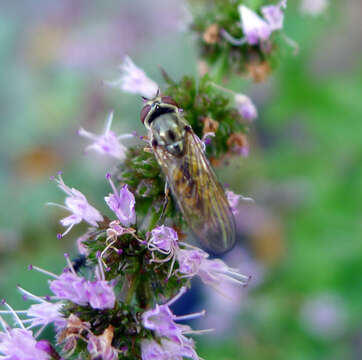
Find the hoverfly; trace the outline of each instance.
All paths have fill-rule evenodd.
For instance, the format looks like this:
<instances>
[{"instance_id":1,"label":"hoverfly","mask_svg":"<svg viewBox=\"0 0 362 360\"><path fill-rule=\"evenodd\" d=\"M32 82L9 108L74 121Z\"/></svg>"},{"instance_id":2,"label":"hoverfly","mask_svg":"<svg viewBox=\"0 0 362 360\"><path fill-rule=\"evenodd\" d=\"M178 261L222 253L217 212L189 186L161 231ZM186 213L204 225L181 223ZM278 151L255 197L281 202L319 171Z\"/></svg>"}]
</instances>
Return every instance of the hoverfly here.
<instances>
[{"instance_id":1,"label":"hoverfly","mask_svg":"<svg viewBox=\"0 0 362 360\"><path fill-rule=\"evenodd\" d=\"M235 226L234 219L223 188L217 179L214 171L204 153L203 145L183 116L175 101L169 96L160 97L158 93L155 98L146 102L141 112L140 117L147 130L153 152L165 176L166 180L177 203L192 232L198 239L203 247L214 253L221 253L230 249L235 241Z\"/></svg>"}]
</instances>

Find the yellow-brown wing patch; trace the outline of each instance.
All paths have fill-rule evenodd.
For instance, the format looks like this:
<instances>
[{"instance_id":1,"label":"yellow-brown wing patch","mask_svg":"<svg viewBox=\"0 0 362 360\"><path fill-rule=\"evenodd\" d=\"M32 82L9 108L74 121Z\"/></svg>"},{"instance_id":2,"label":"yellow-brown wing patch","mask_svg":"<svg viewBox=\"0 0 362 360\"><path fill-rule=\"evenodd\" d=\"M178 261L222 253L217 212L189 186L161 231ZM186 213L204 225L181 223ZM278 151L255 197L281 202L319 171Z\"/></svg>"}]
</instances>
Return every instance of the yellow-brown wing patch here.
<instances>
[{"instance_id":1,"label":"yellow-brown wing patch","mask_svg":"<svg viewBox=\"0 0 362 360\"><path fill-rule=\"evenodd\" d=\"M162 146L158 146L154 147L155 155L166 177L174 197L181 211L192 231L199 240L204 248L215 253L221 253L231 248L235 241L235 228L234 219L231 211L223 188L218 181L215 174L206 157L201 146L200 141L191 129L186 132L185 139L185 154L181 157L176 157L171 154Z\"/></svg>"}]
</instances>

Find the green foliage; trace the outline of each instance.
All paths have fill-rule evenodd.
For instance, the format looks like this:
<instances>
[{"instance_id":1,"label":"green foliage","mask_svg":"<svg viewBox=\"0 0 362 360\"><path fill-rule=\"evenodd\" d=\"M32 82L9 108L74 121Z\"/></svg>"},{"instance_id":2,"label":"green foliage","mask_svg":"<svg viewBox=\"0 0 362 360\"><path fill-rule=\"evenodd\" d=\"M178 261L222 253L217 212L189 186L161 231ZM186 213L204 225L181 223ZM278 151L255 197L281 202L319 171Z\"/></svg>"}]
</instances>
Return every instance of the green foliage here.
<instances>
[{"instance_id":1,"label":"green foliage","mask_svg":"<svg viewBox=\"0 0 362 360\"><path fill-rule=\"evenodd\" d=\"M242 117L233 105L230 95L218 89L215 84L209 76L207 74L197 81L195 78L188 76L183 77L178 84L167 78L168 86L163 93L172 97L184 112L184 115L196 134L201 139L204 133L203 128L204 124L203 119L208 118L218 122L219 126L212 140L211 144L207 146L207 155L217 159L221 158L229 152L229 148L227 142L231 135L237 133L244 133L248 130Z\"/></svg>"},{"instance_id":2,"label":"green foliage","mask_svg":"<svg viewBox=\"0 0 362 360\"><path fill-rule=\"evenodd\" d=\"M79 319L88 324L91 332L96 336L102 335L107 328L111 326L114 332L114 345L119 349L124 348L128 349L128 356L121 357L124 359L136 359L140 358L140 352L139 339L144 338L151 337L151 332L145 329L140 325L142 310L133 304L131 305L119 301L113 310L97 310L93 309L89 306L80 306L69 302L62 308L62 312L65 317L75 316ZM74 358L79 355L83 359L87 359L89 355L86 349L88 344L84 341L78 341L74 353ZM81 336L86 336L86 332L79 331ZM64 333L65 337L69 334Z\"/></svg>"}]
</instances>

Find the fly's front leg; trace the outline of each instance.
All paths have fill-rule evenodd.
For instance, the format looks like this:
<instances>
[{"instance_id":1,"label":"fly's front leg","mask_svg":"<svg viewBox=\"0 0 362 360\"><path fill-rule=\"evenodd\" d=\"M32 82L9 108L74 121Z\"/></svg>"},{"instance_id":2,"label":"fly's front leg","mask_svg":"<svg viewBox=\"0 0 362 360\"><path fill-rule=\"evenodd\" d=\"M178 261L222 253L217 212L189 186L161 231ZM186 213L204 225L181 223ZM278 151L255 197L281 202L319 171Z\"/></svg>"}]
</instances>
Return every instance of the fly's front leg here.
<instances>
[{"instance_id":1,"label":"fly's front leg","mask_svg":"<svg viewBox=\"0 0 362 360\"><path fill-rule=\"evenodd\" d=\"M165 183L164 194L164 200L162 208L162 211L159 220L159 222L162 222L164 219L166 213L167 207L169 203L169 198L170 188L168 183L166 179Z\"/></svg>"}]
</instances>

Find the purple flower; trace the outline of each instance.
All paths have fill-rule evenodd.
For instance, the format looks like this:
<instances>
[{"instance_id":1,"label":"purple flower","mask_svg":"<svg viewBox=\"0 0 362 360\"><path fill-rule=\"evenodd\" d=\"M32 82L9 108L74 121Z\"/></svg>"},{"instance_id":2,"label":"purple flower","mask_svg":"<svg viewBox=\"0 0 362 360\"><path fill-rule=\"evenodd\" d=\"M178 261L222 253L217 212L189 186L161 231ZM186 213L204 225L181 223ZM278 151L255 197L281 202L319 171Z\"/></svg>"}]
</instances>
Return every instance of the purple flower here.
<instances>
[{"instance_id":1,"label":"purple flower","mask_svg":"<svg viewBox=\"0 0 362 360\"><path fill-rule=\"evenodd\" d=\"M247 41L251 45L255 45L260 41L264 41L268 40L272 32L269 24L253 11L247 7L243 5L239 5L238 9L240 14L242 29Z\"/></svg>"},{"instance_id":2,"label":"purple flower","mask_svg":"<svg viewBox=\"0 0 362 360\"><path fill-rule=\"evenodd\" d=\"M239 273L237 269L233 269L228 267L222 260L218 259L208 260L210 259L204 259L201 264L199 270L198 274L204 283L216 287L220 284L225 280L237 283L244 286L246 286L251 277Z\"/></svg>"},{"instance_id":3,"label":"purple flower","mask_svg":"<svg viewBox=\"0 0 362 360\"><path fill-rule=\"evenodd\" d=\"M0 358L7 360L47 360L51 358L48 353L42 349L42 346L36 346L40 343L37 343L30 330L19 328L12 328L14 329L9 329L5 332L0 332L0 353L4 354Z\"/></svg>"},{"instance_id":4,"label":"purple flower","mask_svg":"<svg viewBox=\"0 0 362 360\"><path fill-rule=\"evenodd\" d=\"M35 304L31 305L27 312L27 316L31 318L29 322L31 323L30 327L40 326L45 326L52 323L58 328L62 328L66 325L66 321L62 315L60 311L63 305L62 303L53 303L45 301L39 304Z\"/></svg>"},{"instance_id":5,"label":"purple flower","mask_svg":"<svg viewBox=\"0 0 362 360\"><path fill-rule=\"evenodd\" d=\"M121 226L119 220L115 220L115 221L110 222L109 226L106 231L107 235L107 239L117 239L117 237L127 233L127 229Z\"/></svg>"},{"instance_id":6,"label":"purple flower","mask_svg":"<svg viewBox=\"0 0 362 360\"><path fill-rule=\"evenodd\" d=\"M170 360L175 359L181 359L184 357L190 358L194 360L199 360L199 358L194 348L195 346L194 341L184 336L181 337L181 342L176 342L166 339L162 339L161 342L163 349L165 349L166 353L170 354Z\"/></svg>"},{"instance_id":7,"label":"purple flower","mask_svg":"<svg viewBox=\"0 0 362 360\"><path fill-rule=\"evenodd\" d=\"M65 272L56 279L50 282L50 288L57 298L60 299L69 300L79 305L86 305L89 303L92 308L97 309L105 309L114 307L115 299L113 288L109 283L104 280L89 281L71 272Z\"/></svg>"},{"instance_id":8,"label":"purple flower","mask_svg":"<svg viewBox=\"0 0 362 360\"><path fill-rule=\"evenodd\" d=\"M13 314L15 317L17 313L25 313L28 318L21 323L30 323L29 328L40 326L42 327L38 333L39 334L48 324L53 323L57 329L64 327L66 324L66 320L62 315L61 311L63 304L62 302L53 303L28 291L24 289L18 285L17 287L23 295L24 299L31 299L40 303L31 305L28 310L20 311L15 311L7 305L9 309L9 313Z\"/></svg>"},{"instance_id":9,"label":"purple flower","mask_svg":"<svg viewBox=\"0 0 362 360\"><path fill-rule=\"evenodd\" d=\"M180 320L184 320L191 319L205 315L205 311L198 313L191 314L183 316L177 316L173 314L169 307L172 304L176 301L186 292L186 288L182 288L178 294L173 298L165 304L161 305L156 304L156 307L143 313L142 318L142 323L145 328L152 330L160 337L167 337L172 340L176 342L182 342L182 335L185 331L189 333L191 332L189 327L185 325L180 325L175 323L175 321Z\"/></svg>"},{"instance_id":10,"label":"purple flower","mask_svg":"<svg viewBox=\"0 0 362 360\"><path fill-rule=\"evenodd\" d=\"M241 197L241 195L238 195L233 192L229 190L227 190L226 193L227 199L230 207L234 216L238 214L238 211L239 201Z\"/></svg>"},{"instance_id":11,"label":"purple flower","mask_svg":"<svg viewBox=\"0 0 362 360\"><path fill-rule=\"evenodd\" d=\"M261 9L264 19L262 18L256 13L244 5L239 5L238 9L240 14L242 28L247 42L251 45L257 44L261 41L265 41L268 40L273 31L282 29L283 25L284 18L284 14L282 8L286 8L286 0L282 0L279 4L275 5L271 5L262 7Z\"/></svg>"},{"instance_id":12,"label":"purple flower","mask_svg":"<svg viewBox=\"0 0 362 360\"><path fill-rule=\"evenodd\" d=\"M142 360L162 360L167 359L167 354L165 349L157 342L153 340L145 339L141 341L141 352Z\"/></svg>"},{"instance_id":13,"label":"purple flower","mask_svg":"<svg viewBox=\"0 0 362 360\"><path fill-rule=\"evenodd\" d=\"M326 10L329 5L329 0L302 0L300 6L300 11L305 14L313 16L317 16L321 14L326 11Z\"/></svg>"},{"instance_id":14,"label":"purple flower","mask_svg":"<svg viewBox=\"0 0 362 360\"><path fill-rule=\"evenodd\" d=\"M257 109L253 103L250 98L242 94L236 94L235 97L236 106L239 113L244 119L251 121L257 118L258 114L258 113Z\"/></svg>"},{"instance_id":15,"label":"purple flower","mask_svg":"<svg viewBox=\"0 0 362 360\"><path fill-rule=\"evenodd\" d=\"M101 335L97 336L90 333L88 337L88 342L87 349L92 359L113 360L118 360L118 353L116 349L112 347L112 343L114 332L113 327L110 325Z\"/></svg>"},{"instance_id":16,"label":"purple flower","mask_svg":"<svg viewBox=\"0 0 362 360\"><path fill-rule=\"evenodd\" d=\"M275 5L262 6L261 11L271 30L272 31L279 30L283 28L284 17L284 13L282 9L282 8L286 9L286 0L282 0L279 4Z\"/></svg>"},{"instance_id":17,"label":"purple flower","mask_svg":"<svg viewBox=\"0 0 362 360\"><path fill-rule=\"evenodd\" d=\"M227 199L230 207L234 216L236 217L239 213L239 205L240 201L249 202L254 202L254 200L253 199L249 197L245 197L241 195L236 194L232 191L228 190L226 192Z\"/></svg>"},{"instance_id":18,"label":"purple flower","mask_svg":"<svg viewBox=\"0 0 362 360\"><path fill-rule=\"evenodd\" d=\"M151 246L156 248L160 251L163 252L162 251L168 254L172 249L173 248L177 246L177 243L178 237L177 233L173 228L162 225L162 226L157 227L151 231L151 237L149 241L149 247L151 244Z\"/></svg>"},{"instance_id":19,"label":"purple flower","mask_svg":"<svg viewBox=\"0 0 362 360\"><path fill-rule=\"evenodd\" d=\"M56 279L50 282L50 289L55 295L59 299L69 300L79 305L86 305L88 302L88 297L87 280L71 272L65 272Z\"/></svg>"},{"instance_id":20,"label":"purple flower","mask_svg":"<svg viewBox=\"0 0 362 360\"><path fill-rule=\"evenodd\" d=\"M182 329L179 325L174 322L175 316L171 311L168 305L166 304L164 305L156 305L156 307L143 313L142 320L143 326L148 329L153 330L159 336L164 336L178 340L182 334Z\"/></svg>"},{"instance_id":21,"label":"purple flower","mask_svg":"<svg viewBox=\"0 0 362 360\"><path fill-rule=\"evenodd\" d=\"M182 274L191 277L197 274L201 265L202 261L208 257L208 254L200 249L191 250L181 249L177 251L177 259L179 266L178 271Z\"/></svg>"},{"instance_id":22,"label":"purple flower","mask_svg":"<svg viewBox=\"0 0 362 360\"><path fill-rule=\"evenodd\" d=\"M178 237L177 232L173 229L169 227L163 225L158 227L157 227L151 231L151 236L148 242L148 248L152 253L152 258L151 262L155 262L162 263L167 262L171 260L171 263L168 274L167 279L171 276L176 258L175 259L175 254L178 249ZM168 256L161 259L155 257L155 251Z\"/></svg>"},{"instance_id":23,"label":"purple flower","mask_svg":"<svg viewBox=\"0 0 362 360\"><path fill-rule=\"evenodd\" d=\"M136 66L133 62L130 57L126 56L123 62L120 66L121 71L121 75L119 79L111 82L106 82L108 85L120 88L122 91L134 94L138 94L147 98L153 98L156 94L158 90L158 85L154 81L150 79L142 69Z\"/></svg>"},{"instance_id":24,"label":"purple flower","mask_svg":"<svg viewBox=\"0 0 362 360\"><path fill-rule=\"evenodd\" d=\"M91 307L95 309L110 309L114 307L115 301L115 296L113 288L110 283L104 280L99 280L95 281L88 281L87 284L88 297L88 301Z\"/></svg>"},{"instance_id":25,"label":"purple flower","mask_svg":"<svg viewBox=\"0 0 362 360\"><path fill-rule=\"evenodd\" d=\"M141 341L141 348L142 360L180 360L184 357L190 358L194 360L199 360L198 356L194 349L194 343L192 340L182 336L182 342L175 342L171 340L165 339L161 339L161 344L160 344L153 340L146 339Z\"/></svg>"},{"instance_id":26,"label":"purple flower","mask_svg":"<svg viewBox=\"0 0 362 360\"><path fill-rule=\"evenodd\" d=\"M176 255L179 263L179 271L182 277L191 277L198 275L204 283L212 286L216 288L221 287L219 286L224 280L237 283L241 285L245 285L249 282L249 277L241 274L237 269L229 268L224 262L219 259L209 260L208 258L208 254L200 249L187 250L183 249L178 251Z\"/></svg>"},{"instance_id":27,"label":"purple flower","mask_svg":"<svg viewBox=\"0 0 362 360\"><path fill-rule=\"evenodd\" d=\"M73 213L69 216L64 218L59 222L65 227L68 227L64 233L59 237L66 235L71 229L74 225L79 223L83 220L87 222L91 225L96 227L98 226L97 222L103 221L103 218L99 211L90 205L87 200L85 196L79 191L73 188L68 187L64 182L62 178L60 172L58 178L59 179L55 179L59 188L63 190L68 196L65 200L65 206L53 203L48 203L48 205L54 205L65 209Z\"/></svg>"},{"instance_id":28,"label":"purple flower","mask_svg":"<svg viewBox=\"0 0 362 360\"><path fill-rule=\"evenodd\" d=\"M119 192L117 190L112 180L111 179L110 175L107 175L114 193L109 195L108 197L105 197L105 200L110 209L114 212L122 224L127 227L136 222L135 202L135 198L133 194L128 190L128 186L127 184L122 187Z\"/></svg>"},{"instance_id":29,"label":"purple flower","mask_svg":"<svg viewBox=\"0 0 362 360\"><path fill-rule=\"evenodd\" d=\"M102 154L109 155L120 160L124 160L125 157L126 147L118 141L122 139L135 137L131 134L125 134L117 136L114 132L110 130L112 125L113 117L113 112L111 112L106 123L105 129L103 134L97 135L87 131L82 128L79 129L78 134L81 136L91 139L93 142L92 144L86 147L85 151L94 150Z\"/></svg>"}]
</instances>

